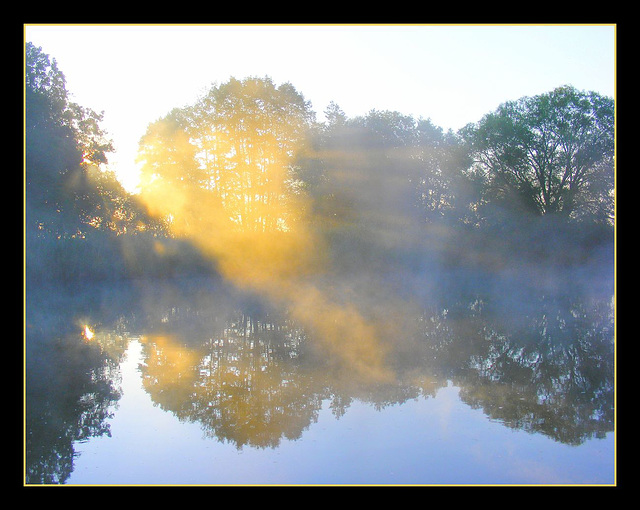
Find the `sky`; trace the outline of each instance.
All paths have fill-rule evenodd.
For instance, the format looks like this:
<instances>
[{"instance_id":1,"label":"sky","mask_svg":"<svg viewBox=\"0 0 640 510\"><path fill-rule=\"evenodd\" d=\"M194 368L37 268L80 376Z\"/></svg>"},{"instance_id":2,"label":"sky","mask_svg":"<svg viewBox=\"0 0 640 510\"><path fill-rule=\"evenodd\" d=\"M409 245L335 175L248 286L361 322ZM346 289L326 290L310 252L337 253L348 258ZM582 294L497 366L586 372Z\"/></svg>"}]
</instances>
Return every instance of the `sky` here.
<instances>
[{"instance_id":1,"label":"sky","mask_svg":"<svg viewBox=\"0 0 640 510\"><path fill-rule=\"evenodd\" d=\"M66 85L72 101L105 114L102 126L113 140L116 152L110 155L109 164L128 191L135 191L138 174L135 159L139 142L149 125L175 108L194 104L212 85L226 83L230 77L269 76L277 86L288 81L311 103L319 121L331 101L337 103L349 117L363 115L373 109L397 111L415 118L429 118L437 126L455 131L491 112L506 101L548 92L563 84L615 98L615 25L194 25L28 25L24 25L25 41L32 42L57 62L66 79Z\"/></svg>"}]
</instances>

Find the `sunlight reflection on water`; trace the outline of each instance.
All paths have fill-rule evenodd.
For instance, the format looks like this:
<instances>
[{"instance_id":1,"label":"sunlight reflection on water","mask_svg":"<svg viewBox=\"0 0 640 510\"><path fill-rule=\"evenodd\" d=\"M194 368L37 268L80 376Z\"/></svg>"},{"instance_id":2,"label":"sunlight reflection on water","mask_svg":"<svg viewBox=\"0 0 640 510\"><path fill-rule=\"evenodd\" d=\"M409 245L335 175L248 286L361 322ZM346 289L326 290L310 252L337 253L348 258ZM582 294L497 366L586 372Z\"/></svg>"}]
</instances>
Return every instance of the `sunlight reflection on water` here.
<instances>
[{"instance_id":1,"label":"sunlight reflection on water","mask_svg":"<svg viewBox=\"0 0 640 510\"><path fill-rule=\"evenodd\" d=\"M78 455L74 471L67 483L75 484L440 484L613 483L613 433L602 440L590 440L578 448L561 444L543 436L510 429L490 420L479 410L470 408L459 399L459 389L450 383L439 390L434 398L417 398L379 410L361 402L354 402L340 419L333 417L325 399L316 422L309 425L299 440L283 440L277 448L237 448L232 444L205 437L198 423L185 422L154 405L143 388L139 365L143 361L141 342L136 339L130 341L122 367L122 396L111 422L112 437L94 438L76 446Z\"/></svg>"}]
</instances>

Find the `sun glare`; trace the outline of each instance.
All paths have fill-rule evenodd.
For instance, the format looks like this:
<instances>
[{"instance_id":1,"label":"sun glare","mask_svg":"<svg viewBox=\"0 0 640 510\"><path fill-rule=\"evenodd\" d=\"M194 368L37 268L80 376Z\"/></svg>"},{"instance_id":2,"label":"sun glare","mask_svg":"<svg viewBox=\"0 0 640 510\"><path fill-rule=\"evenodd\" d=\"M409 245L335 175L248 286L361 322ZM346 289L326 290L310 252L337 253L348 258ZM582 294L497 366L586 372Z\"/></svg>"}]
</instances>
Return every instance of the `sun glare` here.
<instances>
[{"instance_id":1,"label":"sun glare","mask_svg":"<svg viewBox=\"0 0 640 510\"><path fill-rule=\"evenodd\" d=\"M327 260L323 238L314 230L310 216L312 208L305 193L290 187L295 155L305 151L304 120L292 106L283 114L280 104L289 98L269 82L248 80L244 82L230 82L236 89L224 91L235 108L222 112L217 111L227 104L215 95L210 98L220 108L203 110L197 130L176 112L152 125L142 141L139 161L143 162L140 198L152 214L168 219L173 236L191 241L205 254L211 256L220 272L237 286L259 292L275 302L290 307L294 317L313 332L325 351L332 357L340 357L352 368L370 377L386 380L390 375L384 366L385 353L378 330L370 326L355 305L345 306L340 298L320 289L313 280L314 275L324 273Z\"/></svg>"},{"instance_id":2,"label":"sun glare","mask_svg":"<svg viewBox=\"0 0 640 510\"><path fill-rule=\"evenodd\" d=\"M83 331L83 335L86 340L91 340L95 335L95 333L90 329L88 325L85 325Z\"/></svg>"}]
</instances>

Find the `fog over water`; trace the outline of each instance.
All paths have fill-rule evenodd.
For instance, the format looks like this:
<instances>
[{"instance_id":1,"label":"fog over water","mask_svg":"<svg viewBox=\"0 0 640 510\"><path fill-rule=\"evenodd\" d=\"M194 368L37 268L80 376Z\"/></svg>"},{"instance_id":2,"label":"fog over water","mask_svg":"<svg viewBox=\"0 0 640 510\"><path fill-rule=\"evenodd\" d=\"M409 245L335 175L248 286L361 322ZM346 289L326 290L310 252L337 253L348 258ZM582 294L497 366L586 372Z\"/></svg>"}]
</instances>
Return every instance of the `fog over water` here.
<instances>
[{"instance_id":1,"label":"fog over water","mask_svg":"<svg viewBox=\"0 0 640 510\"><path fill-rule=\"evenodd\" d=\"M400 112L375 110L351 119L333 102L325 113L326 122L317 122L310 104L291 83L275 83L270 77L234 79L213 86L196 101L151 122L139 143L140 193L128 194L102 165L111 147L99 127L100 116L69 103L57 69L34 47L29 45L27 79L25 313L26 483L104 484L527 483L612 484L615 474L615 300L613 100L568 86L506 104L456 133Z\"/></svg>"}]
</instances>

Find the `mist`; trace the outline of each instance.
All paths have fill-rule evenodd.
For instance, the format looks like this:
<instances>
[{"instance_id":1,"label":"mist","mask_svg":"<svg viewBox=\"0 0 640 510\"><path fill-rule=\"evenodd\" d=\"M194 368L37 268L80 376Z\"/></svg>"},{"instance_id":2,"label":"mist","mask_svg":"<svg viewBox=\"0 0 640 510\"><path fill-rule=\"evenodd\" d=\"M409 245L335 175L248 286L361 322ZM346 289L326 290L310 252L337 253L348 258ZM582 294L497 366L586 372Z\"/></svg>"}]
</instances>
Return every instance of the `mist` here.
<instances>
[{"instance_id":1,"label":"mist","mask_svg":"<svg viewBox=\"0 0 640 510\"><path fill-rule=\"evenodd\" d=\"M74 103L55 60L27 42L25 93L25 480L30 484L105 482L109 479L219 483L223 479L267 481L324 480L483 482L614 480L616 273L614 100L566 85L503 104L457 132L442 129L427 118L377 108L353 118L332 102L321 118L294 84L256 76L216 83L194 100L151 120L138 144L139 193L127 193L108 165L114 147L98 113ZM192 450L202 454L202 465L193 462ZM504 427L528 433L502 435Z\"/></svg>"},{"instance_id":2,"label":"mist","mask_svg":"<svg viewBox=\"0 0 640 510\"><path fill-rule=\"evenodd\" d=\"M518 146L490 145L501 136L492 118L510 114L507 106L456 133L439 128L430 121L397 112L373 110L364 116L349 119L335 102L325 113L326 122L318 123L310 104L291 83L277 85L269 78L250 78L215 85L195 102L150 123L139 144L140 194L129 196L110 173L99 169L110 147L95 122L90 133L77 133L80 123L62 124L47 109L48 89L30 91L44 102L28 103L27 160L27 283L32 287L48 282L70 283L151 278L217 278L284 310L313 337L318 351L365 379L392 381L397 358L406 357L412 342L404 346L396 334L431 307L447 308L451 300L468 304L480 298L519 317L536 298L572 289L592 297L613 293L614 240L611 118L599 112L591 135L579 142L593 150L574 153L573 165L581 169L564 188L558 177L564 169L540 161L545 149L531 142L536 157L530 170ZM46 155L52 130L42 130L47 123L56 125L61 141L71 135L83 140L53 158ZM574 88L564 87L531 99L581 96ZM540 175L543 170L550 172L542 187L526 173ZM533 109L523 98L521 107Z\"/></svg>"}]
</instances>

